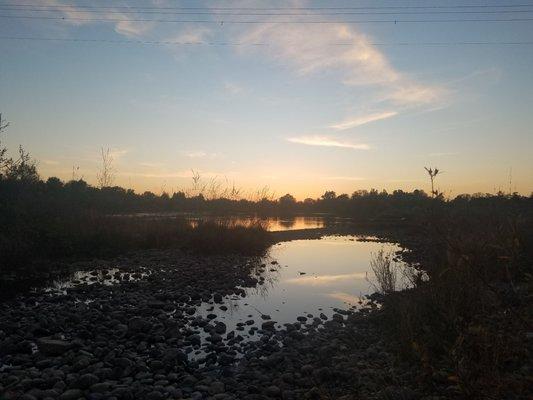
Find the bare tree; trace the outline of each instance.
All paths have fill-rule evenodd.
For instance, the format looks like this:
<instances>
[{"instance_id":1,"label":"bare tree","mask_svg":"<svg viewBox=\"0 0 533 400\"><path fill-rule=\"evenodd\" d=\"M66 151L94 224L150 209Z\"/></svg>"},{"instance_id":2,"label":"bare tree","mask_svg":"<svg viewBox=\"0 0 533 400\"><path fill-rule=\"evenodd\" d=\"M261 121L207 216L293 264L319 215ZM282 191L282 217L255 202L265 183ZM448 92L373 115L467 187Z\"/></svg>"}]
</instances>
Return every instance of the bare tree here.
<instances>
[{"instance_id":1,"label":"bare tree","mask_svg":"<svg viewBox=\"0 0 533 400\"><path fill-rule=\"evenodd\" d=\"M198 196L202 195L203 196L207 186L207 184L203 183L202 180L201 176L199 172L194 170L195 169L191 169L192 173L192 178L193 184L192 189L191 191L193 196Z\"/></svg>"},{"instance_id":2,"label":"bare tree","mask_svg":"<svg viewBox=\"0 0 533 400\"><path fill-rule=\"evenodd\" d=\"M231 188L230 187L227 193L230 200L238 200L240 197L242 191L241 189L236 187L234 181L232 181ZM226 177L226 181L228 184L228 181Z\"/></svg>"},{"instance_id":3,"label":"bare tree","mask_svg":"<svg viewBox=\"0 0 533 400\"><path fill-rule=\"evenodd\" d=\"M101 149L101 163L100 170L97 174L97 181L99 188L102 188L111 186L114 180L113 158L111 154L109 147L105 151L103 147Z\"/></svg>"},{"instance_id":4,"label":"bare tree","mask_svg":"<svg viewBox=\"0 0 533 400\"><path fill-rule=\"evenodd\" d=\"M72 176L71 180L74 181L78 180L78 174L80 167L78 166L74 166L73 164L72 169Z\"/></svg>"},{"instance_id":5,"label":"bare tree","mask_svg":"<svg viewBox=\"0 0 533 400\"><path fill-rule=\"evenodd\" d=\"M443 173L437 168L431 168L424 167L424 168L427 172L430 178L431 184L431 191L432 197L435 197L439 195L439 194L438 190L435 190L434 186L434 182L436 177L439 173Z\"/></svg>"},{"instance_id":6,"label":"bare tree","mask_svg":"<svg viewBox=\"0 0 533 400\"><path fill-rule=\"evenodd\" d=\"M7 164L7 148L2 145L1 140L0 143L0 168L4 168ZM9 123L2 119L2 115L0 112L0 134L4 131L6 130L9 125Z\"/></svg>"},{"instance_id":7,"label":"bare tree","mask_svg":"<svg viewBox=\"0 0 533 400\"><path fill-rule=\"evenodd\" d=\"M208 198L212 200L214 200L221 197L221 189L222 185L221 182L219 182L217 177L215 176L216 177L211 177L208 184L207 189Z\"/></svg>"}]
</instances>

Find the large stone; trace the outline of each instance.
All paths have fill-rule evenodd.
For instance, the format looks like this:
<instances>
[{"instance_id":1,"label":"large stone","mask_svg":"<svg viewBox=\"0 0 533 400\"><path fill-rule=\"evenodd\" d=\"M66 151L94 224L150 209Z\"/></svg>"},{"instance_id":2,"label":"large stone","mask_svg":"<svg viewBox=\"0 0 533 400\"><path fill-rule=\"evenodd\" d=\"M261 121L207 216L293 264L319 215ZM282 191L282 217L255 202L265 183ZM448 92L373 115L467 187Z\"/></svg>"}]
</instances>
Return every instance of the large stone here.
<instances>
[{"instance_id":1,"label":"large stone","mask_svg":"<svg viewBox=\"0 0 533 400\"><path fill-rule=\"evenodd\" d=\"M225 323L221 322L217 322L215 326L215 332L219 334L221 334L225 333L227 328Z\"/></svg>"},{"instance_id":2,"label":"large stone","mask_svg":"<svg viewBox=\"0 0 533 400\"><path fill-rule=\"evenodd\" d=\"M67 351L73 346L69 341L50 339L46 338L42 338L37 340L37 345L40 352L46 355L52 356L56 356L64 354Z\"/></svg>"},{"instance_id":3,"label":"large stone","mask_svg":"<svg viewBox=\"0 0 533 400\"><path fill-rule=\"evenodd\" d=\"M215 394L224 393L225 391L225 385L224 383L219 381L216 381L212 383L209 388L209 393L213 395Z\"/></svg>"},{"instance_id":4,"label":"large stone","mask_svg":"<svg viewBox=\"0 0 533 400\"><path fill-rule=\"evenodd\" d=\"M261 326L263 330L275 330L275 327L276 321L264 321Z\"/></svg>"},{"instance_id":5,"label":"large stone","mask_svg":"<svg viewBox=\"0 0 533 400\"><path fill-rule=\"evenodd\" d=\"M162 360L164 364L169 365L171 365L179 362L180 363L186 363L188 359L187 355L180 350L178 349L169 349L167 350L166 350Z\"/></svg>"},{"instance_id":6,"label":"large stone","mask_svg":"<svg viewBox=\"0 0 533 400\"><path fill-rule=\"evenodd\" d=\"M78 389L69 389L59 396L59 400L76 400L84 397L84 395L82 391Z\"/></svg>"},{"instance_id":7,"label":"large stone","mask_svg":"<svg viewBox=\"0 0 533 400\"><path fill-rule=\"evenodd\" d=\"M150 329L151 325L150 323L143 319L139 317L133 317L128 323L128 329L134 332L140 332L147 331Z\"/></svg>"},{"instance_id":8,"label":"large stone","mask_svg":"<svg viewBox=\"0 0 533 400\"><path fill-rule=\"evenodd\" d=\"M268 387L265 390L265 394L269 397L276 398L274 397L279 397L281 393L281 391L279 388L279 387L273 385Z\"/></svg>"},{"instance_id":9,"label":"large stone","mask_svg":"<svg viewBox=\"0 0 533 400\"><path fill-rule=\"evenodd\" d=\"M90 374L85 374L79 377L78 382L79 387L84 389L89 387L99 382L99 378L96 375L88 373Z\"/></svg>"}]
</instances>

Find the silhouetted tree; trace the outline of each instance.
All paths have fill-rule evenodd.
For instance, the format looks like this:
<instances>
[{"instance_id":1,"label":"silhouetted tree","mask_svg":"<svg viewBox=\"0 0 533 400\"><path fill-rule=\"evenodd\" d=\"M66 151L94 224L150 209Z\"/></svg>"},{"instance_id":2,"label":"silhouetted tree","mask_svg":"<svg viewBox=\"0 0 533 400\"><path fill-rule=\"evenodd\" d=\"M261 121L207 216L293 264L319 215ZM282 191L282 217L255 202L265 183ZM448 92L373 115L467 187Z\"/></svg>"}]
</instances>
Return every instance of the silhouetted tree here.
<instances>
[{"instance_id":1,"label":"silhouetted tree","mask_svg":"<svg viewBox=\"0 0 533 400\"><path fill-rule=\"evenodd\" d=\"M114 180L113 159L109 147L105 151L103 147L101 149L101 163L100 170L97 174L97 178L98 186L102 188L111 186Z\"/></svg>"},{"instance_id":2,"label":"silhouetted tree","mask_svg":"<svg viewBox=\"0 0 533 400\"><path fill-rule=\"evenodd\" d=\"M438 190L437 192L434 188L434 181L436 177L441 171L438 170L440 169L434 168L430 168L424 167L424 168L427 172L430 178L431 184L431 189L432 197L435 197L439 195Z\"/></svg>"},{"instance_id":3,"label":"silhouetted tree","mask_svg":"<svg viewBox=\"0 0 533 400\"><path fill-rule=\"evenodd\" d=\"M1 138L0 139L0 177L1 175L2 170L5 166L5 164L7 160L7 149L6 147L2 145ZM6 130L10 123L2 119L2 115L0 112L0 136L2 132Z\"/></svg>"},{"instance_id":4,"label":"silhouetted tree","mask_svg":"<svg viewBox=\"0 0 533 400\"><path fill-rule=\"evenodd\" d=\"M320 197L324 200L332 200L336 198L336 193L333 191L327 191Z\"/></svg>"}]
</instances>

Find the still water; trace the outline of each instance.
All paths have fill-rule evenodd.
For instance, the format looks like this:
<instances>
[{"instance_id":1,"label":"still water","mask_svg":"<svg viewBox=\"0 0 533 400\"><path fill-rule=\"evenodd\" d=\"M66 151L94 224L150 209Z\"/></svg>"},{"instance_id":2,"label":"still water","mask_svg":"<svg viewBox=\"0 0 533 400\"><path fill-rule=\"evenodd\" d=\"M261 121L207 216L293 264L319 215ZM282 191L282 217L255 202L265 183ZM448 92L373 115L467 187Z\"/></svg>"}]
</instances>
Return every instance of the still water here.
<instances>
[{"instance_id":1,"label":"still water","mask_svg":"<svg viewBox=\"0 0 533 400\"><path fill-rule=\"evenodd\" d=\"M261 217L250 215L240 215L218 216L202 214L176 213L136 213L138 214L117 215L114 217L121 218L137 218L160 219L183 219L194 225L201 221L210 221L240 225L248 225L255 221L261 221L269 231L282 231L302 229L316 229L350 222L349 219L342 218L323 215L305 216L267 217Z\"/></svg>"},{"instance_id":2,"label":"still water","mask_svg":"<svg viewBox=\"0 0 533 400\"><path fill-rule=\"evenodd\" d=\"M272 323L279 329L286 323L313 323L313 318L330 319L337 311L357 307L365 301L363 296L374 292L370 282L374 279L370 266L370 262L374 255L382 250L386 253L391 253L401 249L395 244L379 242L375 238L358 236L326 236L321 239L289 241L272 246L268 254L251 274L259 281L255 287L245 288L246 296L226 296L222 303L204 302L197 306L195 314L189 318L190 328L200 336L203 345L188 349L191 359L200 360L205 354L203 350L207 343L209 332L198 328L194 321L208 318L214 323L225 323L225 332L234 331L241 336L245 342L256 340L265 321ZM147 268L133 274L125 274L117 269L103 271L79 272L66 281L58 282L48 291L57 293L75 285L97 283L112 285L125 281L143 280L151 274Z\"/></svg>"},{"instance_id":3,"label":"still water","mask_svg":"<svg viewBox=\"0 0 533 400\"><path fill-rule=\"evenodd\" d=\"M268 231L283 231L303 229L312 229L323 228L333 224L336 222L336 218L320 216L305 216L283 217L269 217L261 218L245 216L236 217L232 216L230 217L187 217L185 218L192 222L200 220L213 220L223 222L230 222L237 225L247 225L258 220L264 223Z\"/></svg>"},{"instance_id":4,"label":"still water","mask_svg":"<svg viewBox=\"0 0 533 400\"><path fill-rule=\"evenodd\" d=\"M273 246L263 268L255 272L257 278L264 278L263 283L254 288L246 288L247 296L243 298L236 296L224 299L229 310L221 311L218 305L203 303L200 314L209 313L216 314L218 320L225 322L229 330L234 329L238 323L253 319L259 327L262 321L260 315L267 315L279 324L296 322L297 317L311 315L316 318L322 313L330 319L335 309L347 309L353 306L358 306L364 295L374 292L369 282L373 277L370 268L371 257L382 249L386 252L396 251L400 249L396 244L378 242L368 238L349 236L330 236L315 240L297 240L283 243Z\"/></svg>"}]
</instances>

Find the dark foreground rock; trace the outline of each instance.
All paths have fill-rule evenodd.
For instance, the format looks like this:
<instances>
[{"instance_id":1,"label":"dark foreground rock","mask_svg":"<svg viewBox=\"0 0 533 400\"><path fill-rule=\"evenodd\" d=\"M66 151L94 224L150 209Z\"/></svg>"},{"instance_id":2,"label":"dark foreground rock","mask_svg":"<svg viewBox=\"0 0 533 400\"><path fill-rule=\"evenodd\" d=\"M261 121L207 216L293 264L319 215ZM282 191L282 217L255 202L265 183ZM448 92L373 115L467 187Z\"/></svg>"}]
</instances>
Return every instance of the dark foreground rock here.
<instances>
[{"instance_id":1,"label":"dark foreground rock","mask_svg":"<svg viewBox=\"0 0 533 400\"><path fill-rule=\"evenodd\" d=\"M240 287L253 286L258 282L249 274L259 260L240 257L195 257L172 251L153 251L107 262L99 261L78 266L99 271L80 278L80 284L53 295L42 290L0 304L0 399L122 400L144 399L153 400L176 399L377 399L404 400L425 398L420 390L409 388L414 376L409 368L395 366L393 357L386 351L381 336L366 312L335 314L333 319L305 317L280 329L276 322L263 319L257 327L242 323L238 330L228 332L225 324L197 313L203 300L219 308L226 295L241 296L245 293ZM101 276L115 279L113 285L99 283L96 277ZM246 328L256 340L245 340L241 334ZM444 381L441 389L453 392ZM120 268L112 274L110 268Z\"/></svg>"}]
</instances>

